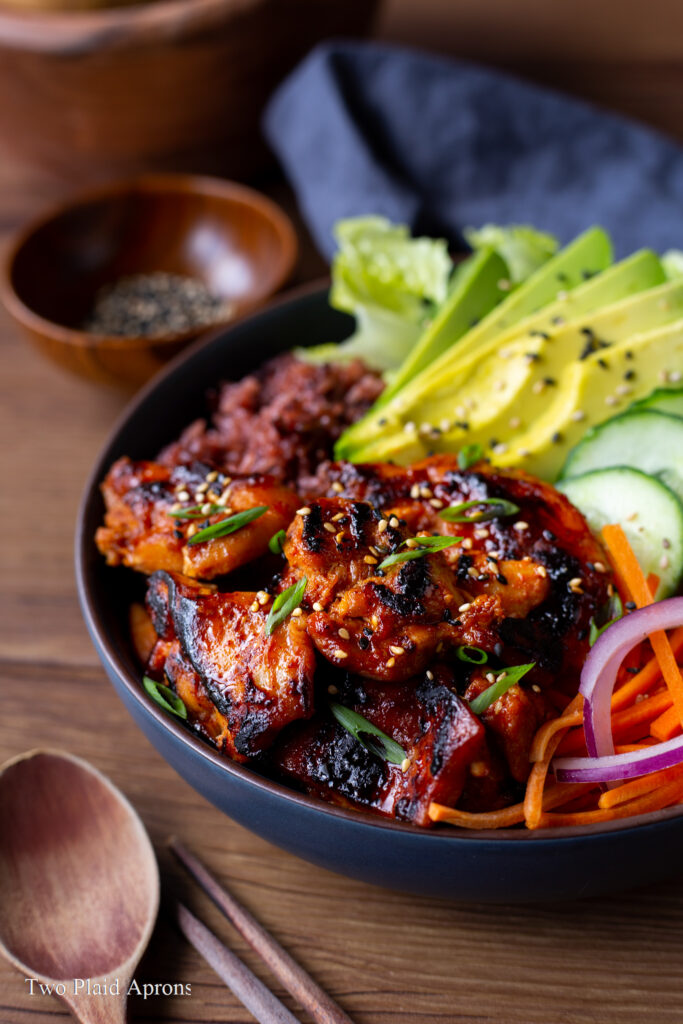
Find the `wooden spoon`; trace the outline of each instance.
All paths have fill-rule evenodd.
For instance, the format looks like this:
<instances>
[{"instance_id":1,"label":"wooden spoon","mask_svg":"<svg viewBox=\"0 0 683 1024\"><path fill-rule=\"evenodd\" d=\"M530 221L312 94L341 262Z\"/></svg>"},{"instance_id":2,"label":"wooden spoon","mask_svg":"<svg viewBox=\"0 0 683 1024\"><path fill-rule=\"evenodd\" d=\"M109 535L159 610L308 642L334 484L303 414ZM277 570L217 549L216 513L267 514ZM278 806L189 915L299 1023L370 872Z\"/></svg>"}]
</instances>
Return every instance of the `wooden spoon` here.
<instances>
[{"instance_id":1,"label":"wooden spoon","mask_svg":"<svg viewBox=\"0 0 683 1024\"><path fill-rule=\"evenodd\" d=\"M62 752L37 750L9 761L0 768L0 952L28 979L34 979L33 992L50 992L63 1000L82 1024L125 1024L126 994L135 969L149 941L157 915L159 899L159 875L153 848L138 815L119 791L104 776L82 760Z\"/></svg>"}]
</instances>

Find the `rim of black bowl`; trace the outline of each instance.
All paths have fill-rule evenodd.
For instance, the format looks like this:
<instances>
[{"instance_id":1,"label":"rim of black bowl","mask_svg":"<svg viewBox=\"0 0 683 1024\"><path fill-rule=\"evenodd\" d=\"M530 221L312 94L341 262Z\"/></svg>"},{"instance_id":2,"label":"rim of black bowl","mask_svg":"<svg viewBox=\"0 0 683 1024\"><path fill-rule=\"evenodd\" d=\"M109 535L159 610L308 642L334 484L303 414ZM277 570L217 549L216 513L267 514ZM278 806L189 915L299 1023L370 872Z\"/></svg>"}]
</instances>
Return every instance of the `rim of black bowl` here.
<instances>
[{"instance_id":1,"label":"rim of black bowl","mask_svg":"<svg viewBox=\"0 0 683 1024\"><path fill-rule=\"evenodd\" d=\"M8 312L26 329L49 336L76 349L97 346L111 350L169 346L191 341L199 336L204 340L210 330L210 340L251 312L264 309L271 297L289 280L299 256L299 244L292 220L281 206L265 194L242 183L212 175L167 171L150 171L111 180L77 192L59 203L54 203L16 231L11 238L3 260L0 278L0 297ZM276 232L280 246L280 259L271 283L263 295L234 301L231 313L207 326L156 335L112 335L70 326L45 317L25 301L15 284L15 267L20 253L32 238L52 222L79 208L134 191L151 193L178 192L194 195L218 196L256 211ZM191 190L181 186L189 181L193 184Z\"/></svg>"},{"instance_id":2,"label":"rim of black bowl","mask_svg":"<svg viewBox=\"0 0 683 1024\"><path fill-rule=\"evenodd\" d=\"M138 678L133 676L109 636L105 619L95 597L92 574L87 567L94 540L86 531L87 510L112 460L110 452L129 419L154 391L205 348L215 344L244 323L328 291L328 284L318 281L292 289L257 311L241 316L228 326L212 332L181 353L143 387L126 406L110 431L85 484L78 511L75 538L75 568L78 594L82 613L92 637L96 639L108 662L130 694L143 710L194 752L230 777L235 777L259 790L275 794L284 801L367 828L406 832L432 843L485 842L547 842L576 840L656 826L676 817L683 817L683 807L679 805L627 818L592 825L530 830L519 827L491 830L467 830L451 826L429 829L380 817L363 810L349 810L329 804L318 798L302 794L221 755L207 743L165 713L146 696Z\"/></svg>"}]
</instances>

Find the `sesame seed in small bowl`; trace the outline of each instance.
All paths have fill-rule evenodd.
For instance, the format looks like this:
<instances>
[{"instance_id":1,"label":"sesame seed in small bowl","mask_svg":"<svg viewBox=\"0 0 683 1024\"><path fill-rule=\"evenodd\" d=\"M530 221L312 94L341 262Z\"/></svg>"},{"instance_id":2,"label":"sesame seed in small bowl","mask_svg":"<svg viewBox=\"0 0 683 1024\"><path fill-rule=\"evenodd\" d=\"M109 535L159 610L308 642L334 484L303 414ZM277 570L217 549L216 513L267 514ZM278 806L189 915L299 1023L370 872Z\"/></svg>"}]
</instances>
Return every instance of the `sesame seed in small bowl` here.
<instances>
[{"instance_id":1,"label":"sesame seed in small bowl","mask_svg":"<svg viewBox=\"0 0 683 1024\"><path fill-rule=\"evenodd\" d=\"M207 330L220 327L264 301L286 282L296 261L297 241L291 221L275 203L249 188L220 179L187 175L155 174L117 183L83 195L54 210L22 231L11 246L0 285L5 307L41 352L63 367L93 381L137 388L191 341Z\"/></svg>"}]
</instances>

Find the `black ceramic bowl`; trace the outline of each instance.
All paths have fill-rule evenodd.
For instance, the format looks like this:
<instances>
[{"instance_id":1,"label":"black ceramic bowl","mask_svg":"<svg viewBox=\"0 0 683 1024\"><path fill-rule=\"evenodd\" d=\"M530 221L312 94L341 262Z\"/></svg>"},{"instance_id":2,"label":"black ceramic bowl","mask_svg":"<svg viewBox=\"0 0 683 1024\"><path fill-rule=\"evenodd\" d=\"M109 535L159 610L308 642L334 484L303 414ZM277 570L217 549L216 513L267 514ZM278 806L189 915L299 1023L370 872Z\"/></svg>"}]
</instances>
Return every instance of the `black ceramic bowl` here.
<instances>
[{"instance_id":1,"label":"black ceramic bowl","mask_svg":"<svg viewBox=\"0 0 683 1024\"><path fill-rule=\"evenodd\" d=\"M518 902L591 896L659 880L676 872L683 853L683 814L676 808L604 827L528 832L518 828L493 832L467 832L445 826L427 830L337 808L298 793L227 760L152 703L140 687L140 673L128 636L127 611L133 593L140 594L143 581L127 570L107 568L92 539L104 513L99 484L113 460L125 453L134 458L150 458L191 420L205 413L205 392L220 379L240 377L270 357L295 345L340 340L350 332L350 319L328 307L326 290L318 288L278 303L234 325L178 358L133 401L112 433L93 470L80 509L77 534L76 569L82 611L98 654L118 694L145 735L183 778L230 817L279 846L326 868L386 887L460 900Z\"/></svg>"}]
</instances>

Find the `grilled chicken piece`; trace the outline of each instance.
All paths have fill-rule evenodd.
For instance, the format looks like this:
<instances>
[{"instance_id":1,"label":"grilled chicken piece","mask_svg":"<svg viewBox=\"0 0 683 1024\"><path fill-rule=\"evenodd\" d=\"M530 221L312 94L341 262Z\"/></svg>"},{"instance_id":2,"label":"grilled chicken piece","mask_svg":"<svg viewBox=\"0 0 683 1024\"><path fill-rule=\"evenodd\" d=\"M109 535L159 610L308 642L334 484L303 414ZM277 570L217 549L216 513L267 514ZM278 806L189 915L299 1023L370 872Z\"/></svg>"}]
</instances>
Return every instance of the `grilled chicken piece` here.
<instances>
[{"instance_id":1,"label":"grilled chicken piece","mask_svg":"<svg viewBox=\"0 0 683 1024\"><path fill-rule=\"evenodd\" d=\"M474 630L483 598L500 602L495 629L503 662L535 661L545 672L534 681L571 689L587 653L589 624L608 600L610 579L605 555L580 512L553 487L520 471L503 471L482 462L467 470L459 468L456 456L439 455L407 468L383 464L373 465L329 464L320 471L319 480L322 493L335 494L338 500L365 501L387 518L394 516L403 521L409 534L432 533L464 537L461 543L443 551L440 557L455 570L457 586L473 607L457 617ZM438 515L445 507L483 498L498 498L514 503L520 512L483 523L448 523ZM484 635L479 646L485 646L489 628L484 615Z\"/></svg>"},{"instance_id":2,"label":"grilled chicken piece","mask_svg":"<svg viewBox=\"0 0 683 1024\"><path fill-rule=\"evenodd\" d=\"M413 680L401 685L370 684L348 676L340 688L339 702L361 714L402 746L409 760L405 770L373 755L339 725L328 710L320 713L310 722L292 727L277 743L274 753L275 763L288 778L296 780L304 790L338 805L362 807L395 818L424 826L429 825L428 808L432 800L452 805L456 803L461 792L469 764L477 755L483 742L484 728L451 688L452 677L448 669L440 666L434 669L432 680Z\"/></svg>"},{"instance_id":3,"label":"grilled chicken piece","mask_svg":"<svg viewBox=\"0 0 683 1024\"><path fill-rule=\"evenodd\" d=\"M202 464L170 468L150 461L134 462L124 456L113 465L102 486L106 507L105 524L96 531L96 543L110 565L122 564L147 574L160 570L179 572L191 577L209 579L225 574L266 553L269 539L280 530L286 528L300 502L295 494L265 476L233 481ZM187 543L194 533L206 526L218 522L230 512L236 513L261 505L268 505L268 511L237 531L224 537L191 545ZM170 512L221 502L221 510L204 516L185 519L170 516Z\"/></svg>"},{"instance_id":4,"label":"grilled chicken piece","mask_svg":"<svg viewBox=\"0 0 683 1024\"><path fill-rule=\"evenodd\" d=\"M222 593L212 586L199 584L188 578L162 572L153 574L149 582L147 603L158 634L165 641L177 644L181 657L199 677L211 702L226 721L225 747L239 755L238 759L254 756L271 744L276 734L287 724L301 718L308 718L313 712L313 678L315 670L315 653L305 629L305 617L289 617L268 637L265 629L268 608L259 604L256 593ZM197 683L184 681L189 688Z\"/></svg>"}]
</instances>

